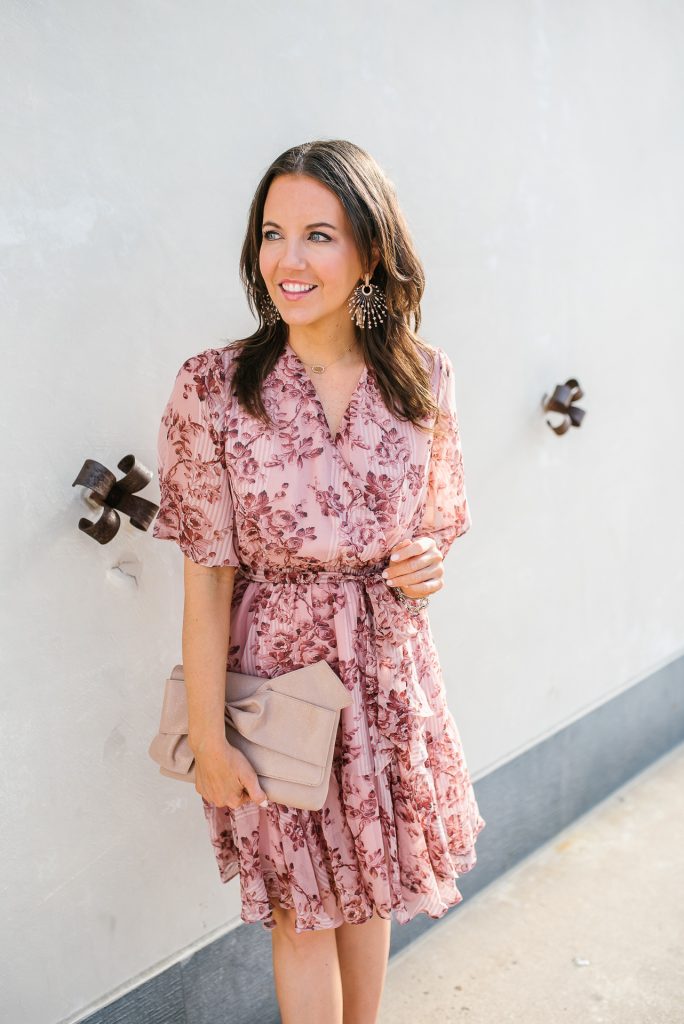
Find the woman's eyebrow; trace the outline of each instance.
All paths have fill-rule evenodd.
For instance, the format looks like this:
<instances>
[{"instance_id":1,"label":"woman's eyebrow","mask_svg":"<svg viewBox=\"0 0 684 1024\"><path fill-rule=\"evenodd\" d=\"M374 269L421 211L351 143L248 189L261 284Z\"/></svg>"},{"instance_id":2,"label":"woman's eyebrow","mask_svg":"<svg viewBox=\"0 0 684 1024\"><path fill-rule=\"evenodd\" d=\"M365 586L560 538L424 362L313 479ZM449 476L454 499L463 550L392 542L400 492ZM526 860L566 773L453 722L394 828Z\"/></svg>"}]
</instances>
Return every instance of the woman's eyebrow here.
<instances>
[{"instance_id":1,"label":"woman's eyebrow","mask_svg":"<svg viewBox=\"0 0 684 1024\"><path fill-rule=\"evenodd\" d=\"M306 225L307 231L316 227L328 227L334 230L338 230L335 225L325 222L317 222L312 224ZM282 230L280 226L276 222L270 221L266 221L262 224L262 228L269 224L280 230Z\"/></svg>"}]
</instances>

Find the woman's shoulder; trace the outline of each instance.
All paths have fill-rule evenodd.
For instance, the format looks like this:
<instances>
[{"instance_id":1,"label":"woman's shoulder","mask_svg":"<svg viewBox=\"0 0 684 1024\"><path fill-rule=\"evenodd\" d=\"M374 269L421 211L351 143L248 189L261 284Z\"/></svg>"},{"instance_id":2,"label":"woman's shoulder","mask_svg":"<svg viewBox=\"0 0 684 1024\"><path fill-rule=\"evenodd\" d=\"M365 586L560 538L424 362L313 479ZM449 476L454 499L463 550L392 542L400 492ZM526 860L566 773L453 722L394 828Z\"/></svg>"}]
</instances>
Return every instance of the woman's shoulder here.
<instances>
[{"instance_id":1,"label":"woman's shoulder","mask_svg":"<svg viewBox=\"0 0 684 1024\"><path fill-rule=\"evenodd\" d=\"M179 372L194 373L206 376L210 374L225 374L232 370L232 365L237 347L232 342L222 346L210 346L186 358L180 366Z\"/></svg>"},{"instance_id":2,"label":"woman's shoulder","mask_svg":"<svg viewBox=\"0 0 684 1024\"><path fill-rule=\"evenodd\" d=\"M182 389L183 397L187 398L192 394L201 404L205 403L213 409L218 406L224 406L228 402L231 391L229 385L232 374L232 365L235 355L235 347L233 343L221 346L210 346L185 358L177 370L174 387L176 392Z\"/></svg>"}]
</instances>

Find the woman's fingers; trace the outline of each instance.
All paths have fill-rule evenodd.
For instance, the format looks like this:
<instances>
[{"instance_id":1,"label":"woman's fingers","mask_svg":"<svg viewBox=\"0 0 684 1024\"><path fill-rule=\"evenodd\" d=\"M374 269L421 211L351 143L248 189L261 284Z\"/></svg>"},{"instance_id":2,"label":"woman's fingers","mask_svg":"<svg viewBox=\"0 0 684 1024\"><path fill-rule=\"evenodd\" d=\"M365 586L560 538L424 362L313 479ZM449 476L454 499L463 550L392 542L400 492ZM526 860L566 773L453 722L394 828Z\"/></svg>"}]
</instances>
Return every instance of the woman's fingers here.
<instances>
[{"instance_id":1,"label":"woman's fingers","mask_svg":"<svg viewBox=\"0 0 684 1024\"><path fill-rule=\"evenodd\" d=\"M390 585L398 585L402 586L409 585L434 577L442 578L443 572L443 560L438 548L431 549L427 551L390 564L385 571L385 581Z\"/></svg>"},{"instance_id":2,"label":"woman's fingers","mask_svg":"<svg viewBox=\"0 0 684 1024\"><path fill-rule=\"evenodd\" d=\"M233 809L252 802L261 803L266 797L258 779L257 773L245 755L226 741L223 747L210 753L204 752L197 754L195 760L195 789L210 802L220 806L227 806Z\"/></svg>"},{"instance_id":3,"label":"woman's fingers","mask_svg":"<svg viewBox=\"0 0 684 1024\"><path fill-rule=\"evenodd\" d=\"M401 590L406 597L416 598L426 596L441 590L444 584L442 579L434 577L412 584L407 584L394 588Z\"/></svg>"},{"instance_id":4,"label":"woman's fingers","mask_svg":"<svg viewBox=\"0 0 684 1024\"><path fill-rule=\"evenodd\" d=\"M388 586L401 588L414 587L432 581L440 584L444 576L444 569L440 566L430 566L424 569L400 575L386 581Z\"/></svg>"},{"instance_id":5,"label":"woman's fingers","mask_svg":"<svg viewBox=\"0 0 684 1024\"><path fill-rule=\"evenodd\" d=\"M436 548L434 540L429 537L418 537L411 539L407 538L397 543L392 550L389 560L390 566L394 565L411 557L421 555L432 548Z\"/></svg>"},{"instance_id":6,"label":"woman's fingers","mask_svg":"<svg viewBox=\"0 0 684 1024\"><path fill-rule=\"evenodd\" d=\"M398 544L393 551L394 560L390 559L389 565L383 574L387 585L400 588L407 597L421 597L435 592L442 588L444 575L443 558L433 539L428 537L414 539L398 550Z\"/></svg>"}]
</instances>

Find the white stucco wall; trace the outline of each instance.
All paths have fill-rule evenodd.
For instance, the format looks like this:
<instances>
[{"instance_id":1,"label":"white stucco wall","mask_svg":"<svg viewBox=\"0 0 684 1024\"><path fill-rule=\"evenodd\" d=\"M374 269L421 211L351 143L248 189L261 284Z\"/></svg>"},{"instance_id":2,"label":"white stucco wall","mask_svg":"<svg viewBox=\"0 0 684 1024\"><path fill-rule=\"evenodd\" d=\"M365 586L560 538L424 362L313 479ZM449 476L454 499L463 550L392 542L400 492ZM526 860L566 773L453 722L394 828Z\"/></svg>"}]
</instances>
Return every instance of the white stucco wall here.
<instances>
[{"instance_id":1,"label":"white stucco wall","mask_svg":"<svg viewBox=\"0 0 684 1024\"><path fill-rule=\"evenodd\" d=\"M446 559L448 586L433 601L431 619L472 776L478 778L674 658L684 643L681 435L684 126L682 122L684 7L663 2L428 2L247 4L169 0L27 3L4 0L1 63L0 280L3 328L3 734L1 1017L15 1024L52 1024L104 1002L240 920L238 881L221 888L197 793L158 775L145 750L157 723L164 672L180 657L181 553L124 523L114 541L101 547L76 529L87 509L72 482L86 457L115 466L129 452L155 470L156 426L182 359L253 328L236 271L252 189L272 158L290 145L317 137L347 137L372 151L394 180L427 271L422 336L446 349L454 361L472 526ZM559 438L544 424L540 398L571 375L580 378L587 415L583 427ZM156 479L141 495L156 500Z\"/></svg>"}]
</instances>

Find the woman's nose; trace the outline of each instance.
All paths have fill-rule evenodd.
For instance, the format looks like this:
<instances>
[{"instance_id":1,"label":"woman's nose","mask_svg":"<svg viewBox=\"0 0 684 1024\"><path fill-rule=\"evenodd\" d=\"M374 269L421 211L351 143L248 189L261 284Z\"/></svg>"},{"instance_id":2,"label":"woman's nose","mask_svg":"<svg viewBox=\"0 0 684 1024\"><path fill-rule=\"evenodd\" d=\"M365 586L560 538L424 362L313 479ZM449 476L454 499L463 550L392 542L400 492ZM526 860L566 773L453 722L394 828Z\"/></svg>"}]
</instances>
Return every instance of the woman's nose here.
<instances>
[{"instance_id":1,"label":"woman's nose","mask_svg":"<svg viewBox=\"0 0 684 1024\"><path fill-rule=\"evenodd\" d=\"M291 240L286 242L284 249L281 254L279 262L282 269L295 268L300 269L307 264L302 247L298 240Z\"/></svg>"}]
</instances>

